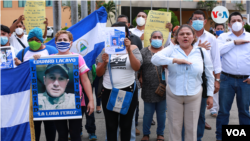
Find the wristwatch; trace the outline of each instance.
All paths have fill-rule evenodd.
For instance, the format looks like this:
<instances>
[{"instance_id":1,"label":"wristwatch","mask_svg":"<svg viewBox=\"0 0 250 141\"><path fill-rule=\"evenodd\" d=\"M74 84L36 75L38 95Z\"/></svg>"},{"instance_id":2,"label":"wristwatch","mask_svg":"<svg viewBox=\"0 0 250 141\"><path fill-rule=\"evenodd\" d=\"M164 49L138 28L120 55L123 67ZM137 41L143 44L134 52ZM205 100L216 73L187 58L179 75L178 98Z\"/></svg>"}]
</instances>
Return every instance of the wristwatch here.
<instances>
[{"instance_id":1,"label":"wristwatch","mask_svg":"<svg viewBox=\"0 0 250 141\"><path fill-rule=\"evenodd\" d=\"M215 81L218 81L220 83L221 82L220 79L215 79Z\"/></svg>"}]
</instances>

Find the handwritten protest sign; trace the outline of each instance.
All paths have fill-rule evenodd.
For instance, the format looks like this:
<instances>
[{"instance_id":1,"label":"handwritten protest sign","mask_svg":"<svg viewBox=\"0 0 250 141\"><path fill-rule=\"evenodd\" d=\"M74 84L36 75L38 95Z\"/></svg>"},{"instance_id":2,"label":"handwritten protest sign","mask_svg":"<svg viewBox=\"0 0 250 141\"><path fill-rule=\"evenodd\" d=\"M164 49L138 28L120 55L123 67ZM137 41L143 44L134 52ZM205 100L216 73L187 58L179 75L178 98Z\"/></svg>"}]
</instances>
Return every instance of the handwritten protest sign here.
<instances>
[{"instance_id":1,"label":"handwritten protest sign","mask_svg":"<svg viewBox=\"0 0 250 141\"><path fill-rule=\"evenodd\" d=\"M149 40L152 32L158 30L162 32L163 34L163 38L164 40L163 45L164 45L168 37L169 33L169 29L166 29L165 27L168 22L171 22L171 13L169 12L165 12L150 10L148 15L145 27L144 36L144 47L148 47L150 45L150 41Z\"/></svg>"},{"instance_id":2,"label":"handwritten protest sign","mask_svg":"<svg viewBox=\"0 0 250 141\"><path fill-rule=\"evenodd\" d=\"M81 107L81 100L82 100L79 87L80 82L79 77L78 55L55 55L51 56L42 57L38 60L30 59L31 80L32 84L32 92L33 114L34 120L50 120L71 119L77 119L82 118Z\"/></svg>"},{"instance_id":3,"label":"handwritten protest sign","mask_svg":"<svg viewBox=\"0 0 250 141\"><path fill-rule=\"evenodd\" d=\"M45 24L43 23L45 20L45 0L33 0L31 1L27 1L24 10L24 14L25 20L23 21L26 29L27 34L28 34L30 30L36 27L42 28L43 34L45 29Z\"/></svg>"}]
</instances>

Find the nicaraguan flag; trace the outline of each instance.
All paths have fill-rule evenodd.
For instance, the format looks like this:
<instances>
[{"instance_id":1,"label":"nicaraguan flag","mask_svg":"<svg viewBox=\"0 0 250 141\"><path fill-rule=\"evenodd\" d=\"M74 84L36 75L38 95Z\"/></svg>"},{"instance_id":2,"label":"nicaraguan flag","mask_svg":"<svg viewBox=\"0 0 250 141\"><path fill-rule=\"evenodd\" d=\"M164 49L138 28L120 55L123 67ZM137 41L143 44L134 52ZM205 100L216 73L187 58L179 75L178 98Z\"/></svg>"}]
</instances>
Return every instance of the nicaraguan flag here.
<instances>
[{"instance_id":1,"label":"nicaraguan flag","mask_svg":"<svg viewBox=\"0 0 250 141\"><path fill-rule=\"evenodd\" d=\"M105 45L105 34L104 34L107 21L107 13L104 7L100 7L100 8L89 15L74 25L70 27L70 28L66 30L69 31L73 34L73 44L70 51L81 54L83 56L86 63L89 68L90 69L91 69L93 64L95 64L95 60L97 57L101 52ZM55 46L55 39L53 37L53 39L45 44Z\"/></svg>"},{"instance_id":2,"label":"nicaraguan flag","mask_svg":"<svg viewBox=\"0 0 250 141\"><path fill-rule=\"evenodd\" d=\"M26 62L21 64L18 67L10 69L2 69L1 72L1 94L0 98L1 102L1 141L30 141L31 137L29 119L30 94L30 76L29 61Z\"/></svg>"}]
</instances>

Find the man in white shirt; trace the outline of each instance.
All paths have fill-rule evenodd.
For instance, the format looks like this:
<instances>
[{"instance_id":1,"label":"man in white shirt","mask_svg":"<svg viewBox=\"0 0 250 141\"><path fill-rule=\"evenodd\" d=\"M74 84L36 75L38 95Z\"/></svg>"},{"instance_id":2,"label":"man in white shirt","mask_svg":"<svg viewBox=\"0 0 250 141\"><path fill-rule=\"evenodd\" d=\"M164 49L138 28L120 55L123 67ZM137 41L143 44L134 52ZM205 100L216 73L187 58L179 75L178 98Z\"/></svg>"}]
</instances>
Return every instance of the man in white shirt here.
<instances>
[{"instance_id":1,"label":"man in white shirt","mask_svg":"<svg viewBox=\"0 0 250 141\"><path fill-rule=\"evenodd\" d=\"M28 44L27 37L29 36L24 34L24 30L25 28L23 23L24 17L24 15L22 15L16 20L15 20L10 28L10 33L12 34L10 38L10 44L19 51L29 46ZM15 32L15 34L13 34L11 33Z\"/></svg>"},{"instance_id":2,"label":"man in white shirt","mask_svg":"<svg viewBox=\"0 0 250 141\"><path fill-rule=\"evenodd\" d=\"M25 35L24 33L25 27L23 23L23 20L25 20L24 15L21 15L18 19L14 20L14 21L11 27L10 26L10 31L12 35L11 35L10 39L10 43L18 52L23 49L29 46L27 39L28 35ZM46 40L47 34L48 19L46 17L44 22L45 26L45 30L43 35L43 39ZM12 33L15 32L15 34Z\"/></svg>"},{"instance_id":3,"label":"man in white shirt","mask_svg":"<svg viewBox=\"0 0 250 141\"><path fill-rule=\"evenodd\" d=\"M236 98L239 116L239 125L250 125L250 115L249 111L250 95L250 52L250 34L244 30L244 24L242 15L238 12L233 12L229 17L229 21L228 25L232 30L232 32L222 33L217 39L222 59L221 87L219 93L219 103L220 107L219 112L217 117L216 128L216 137L217 141L222 141L222 125L228 125L230 112L235 95L236 93Z\"/></svg>"},{"instance_id":4,"label":"man in white shirt","mask_svg":"<svg viewBox=\"0 0 250 141\"><path fill-rule=\"evenodd\" d=\"M196 10L193 14L190 21L190 25L195 29L198 41L193 45L197 45L206 49L210 56L211 62L212 60L214 70L215 82L214 84L215 88L214 94L218 92L220 87L220 82L221 64L220 59L219 48L215 36L210 33L204 29L204 27L207 21L205 17L205 16L204 12L200 10ZM202 98L200 113L197 130L197 141L201 141L202 138L204 133L205 128L211 130L211 126L208 125L205 121L205 114L207 103L207 99L209 98ZM211 98L213 97L208 97Z\"/></svg>"}]
</instances>

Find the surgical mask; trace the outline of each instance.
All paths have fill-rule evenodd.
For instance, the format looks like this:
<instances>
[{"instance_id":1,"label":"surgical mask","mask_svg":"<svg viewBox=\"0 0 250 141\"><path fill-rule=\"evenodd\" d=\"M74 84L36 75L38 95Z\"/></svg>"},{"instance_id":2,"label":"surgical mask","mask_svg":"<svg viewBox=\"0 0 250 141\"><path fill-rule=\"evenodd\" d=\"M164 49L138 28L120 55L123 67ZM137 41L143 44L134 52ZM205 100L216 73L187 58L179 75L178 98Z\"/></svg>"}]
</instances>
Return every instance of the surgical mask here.
<instances>
[{"instance_id":1,"label":"surgical mask","mask_svg":"<svg viewBox=\"0 0 250 141\"><path fill-rule=\"evenodd\" d=\"M153 46L155 48L160 48L162 45L162 40L154 39L152 39L151 42L151 46Z\"/></svg>"},{"instance_id":2,"label":"surgical mask","mask_svg":"<svg viewBox=\"0 0 250 141\"><path fill-rule=\"evenodd\" d=\"M138 26L142 26L145 25L145 19L142 17L140 17L136 19L136 22Z\"/></svg>"},{"instance_id":3,"label":"surgical mask","mask_svg":"<svg viewBox=\"0 0 250 141\"><path fill-rule=\"evenodd\" d=\"M70 42L56 42L56 48L57 48L59 52L67 52L65 51L69 50L70 46Z\"/></svg>"},{"instance_id":4,"label":"surgical mask","mask_svg":"<svg viewBox=\"0 0 250 141\"><path fill-rule=\"evenodd\" d=\"M203 27L204 21L202 20L194 20L192 24L192 26L196 31L200 31Z\"/></svg>"},{"instance_id":5,"label":"surgical mask","mask_svg":"<svg viewBox=\"0 0 250 141\"><path fill-rule=\"evenodd\" d=\"M241 30L242 28L242 23L240 22L235 22L232 26L232 30L237 32Z\"/></svg>"},{"instance_id":6,"label":"surgical mask","mask_svg":"<svg viewBox=\"0 0 250 141\"><path fill-rule=\"evenodd\" d=\"M4 36L1 36L0 39L1 37L1 45L6 45L8 41L8 37Z\"/></svg>"},{"instance_id":7,"label":"surgical mask","mask_svg":"<svg viewBox=\"0 0 250 141\"><path fill-rule=\"evenodd\" d=\"M216 35L218 36L225 31L221 30L218 30L217 32L216 30Z\"/></svg>"},{"instance_id":8,"label":"surgical mask","mask_svg":"<svg viewBox=\"0 0 250 141\"><path fill-rule=\"evenodd\" d=\"M23 29L21 28L16 28L15 31L16 34L19 35L23 34Z\"/></svg>"},{"instance_id":9,"label":"surgical mask","mask_svg":"<svg viewBox=\"0 0 250 141\"><path fill-rule=\"evenodd\" d=\"M40 43L35 41L32 41L28 42L29 46L31 49L36 51L37 50L40 48L42 43Z\"/></svg>"}]
</instances>

